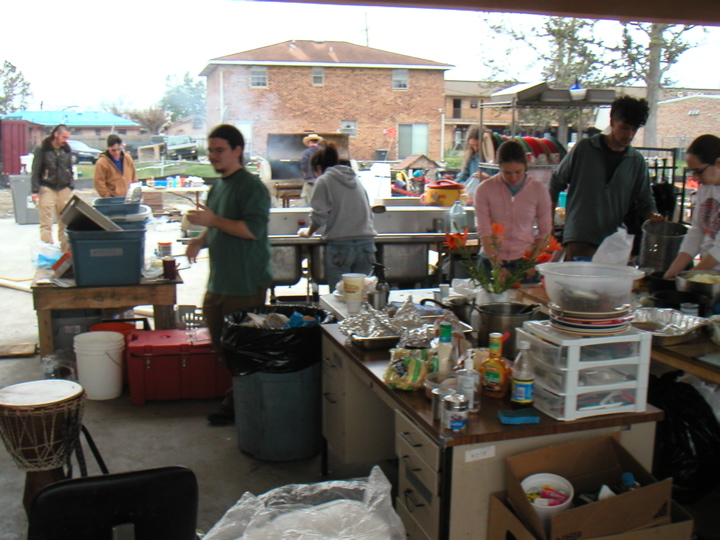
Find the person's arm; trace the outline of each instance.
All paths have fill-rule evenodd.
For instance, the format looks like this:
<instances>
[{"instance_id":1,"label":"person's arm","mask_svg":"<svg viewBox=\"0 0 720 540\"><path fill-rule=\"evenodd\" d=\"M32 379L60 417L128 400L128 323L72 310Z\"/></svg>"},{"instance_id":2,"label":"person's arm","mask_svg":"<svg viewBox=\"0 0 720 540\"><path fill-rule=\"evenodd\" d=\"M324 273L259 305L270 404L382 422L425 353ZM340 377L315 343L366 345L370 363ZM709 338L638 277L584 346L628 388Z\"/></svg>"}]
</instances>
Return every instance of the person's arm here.
<instances>
[{"instance_id":1,"label":"person's arm","mask_svg":"<svg viewBox=\"0 0 720 540\"><path fill-rule=\"evenodd\" d=\"M94 177L93 181L95 189L101 198L109 197L110 193L105 177L106 175L106 169L103 165L103 159L101 158L95 165L94 173Z\"/></svg>"},{"instance_id":2,"label":"person's arm","mask_svg":"<svg viewBox=\"0 0 720 540\"><path fill-rule=\"evenodd\" d=\"M207 247L206 234L207 236L207 230L205 230L197 237L191 240L188 244L186 250L186 255L190 263L196 262L198 253L204 248Z\"/></svg>"},{"instance_id":3,"label":"person's arm","mask_svg":"<svg viewBox=\"0 0 720 540\"><path fill-rule=\"evenodd\" d=\"M44 168L43 158L45 157L41 147L38 147L34 153L31 174L31 186L32 200L36 203L38 199L38 195L40 186L40 182Z\"/></svg>"},{"instance_id":4,"label":"person's arm","mask_svg":"<svg viewBox=\"0 0 720 540\"><path fill-rule=\"evenodd\" d=\"M693 256L688 253L680 252L675 259L671 264L669 268L665 273L663 277L665 279L673 279L677 274L681 272L692 262Z\"/></svg>"},{"instance_id":5,"label":"person's arm","mask_svg":"<svg viewBox=\"0 0 720 540\"><path fill-rule=\"evenodd\" d=\"M240 238L252 240L257 240L257 238L252 232L244 220L234 220L222 217L218 215L208 207L202 204L198 204L198 210L192 210L187 213L188 221L192 224L215 228L227 234Z\"/></svg>"},{"instance_id":6,"label":"person's arm","mask_svg":"<svg viewBox=\"0 0 720 540\"><path fill-rule=\"evenodd\" d=\"M559 196L559 194L567 189L572 179L573 163L578 150L578 146L576 146L568 153L553 173L548 187L551 201L551 208L553 209L557 207Z\"/></svg>"}]
</instances>

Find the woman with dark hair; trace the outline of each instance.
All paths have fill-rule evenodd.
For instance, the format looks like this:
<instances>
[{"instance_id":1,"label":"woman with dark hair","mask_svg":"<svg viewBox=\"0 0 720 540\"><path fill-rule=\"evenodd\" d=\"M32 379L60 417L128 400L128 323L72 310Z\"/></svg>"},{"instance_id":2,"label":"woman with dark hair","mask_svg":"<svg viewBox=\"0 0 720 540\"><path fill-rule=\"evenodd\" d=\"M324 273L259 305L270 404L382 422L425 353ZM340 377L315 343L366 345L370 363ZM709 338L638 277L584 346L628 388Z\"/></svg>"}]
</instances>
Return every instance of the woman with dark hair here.
<instances>
[{"instance_id":1,"label":"woman with dark hair","mask_svg":"<svg viewBox=\"0 0 720 540\"><path fill-rule=\"evenodd\" d=\"M460 172L455 180L459 183L466 183L471 178L479 178L480 174L479 170L480 156L480 135L478 126L472 126L468 132L466 140L466 144L462 167Z\"/></svg>"},{"instance_id":2,"label":"woman with dark hair","mask_svg":"<svg viewBox=\"0 0 720 540\"><path fill-rule=\"evenodd\" d=\"M483 181L476 189L473 203L478 236L481 241L482 249L480 255L480 264L500 264L511 272L525 254L536 245L541 249L545 247L552 233L552 216L550 195L546 187L541 182L527 177L527 161L525 149L516 141L506 141L498 148L497 159L499 166L499 173ZM499 247L493 237L493 224L499 224L504 227L503 240Z\"/></svg>"},{"instance_id":3,"label":"woman with dark hair","mask_svg":"<svg viewBox=\"0 0 720 540\"><path fill-rule=\"evenodd\" d=\"M333 291L344 273L363 273L367 275L371 273L375 259L375 249L374 238L377 234L373 226L371 209L367 194L352 168L345 164L341 164L336 147L331 142L328 145L314 154L311 159L311 164L317 175L310 204L312 208L309 227L298 230L299 236L308 237L318 230L326 242L325 261L326 281Z\"/></svg>"},{"instance_id":4,"label":"woman with dark hair","mask_svg":"<svg viewBox=\"0 0 720 540\"><path fill-rule=\"evenodd\" d=\"M720 137L708 134L697 137L688 147L686 159L687 169L699 183L694 210L692 216L692 226L683 240L677 256L664 275L664 279L672 279L691 264L696 255L700 254L700 260L692 269L700 270L720 269L720 189Z\"/></svg>"}]
</instances>

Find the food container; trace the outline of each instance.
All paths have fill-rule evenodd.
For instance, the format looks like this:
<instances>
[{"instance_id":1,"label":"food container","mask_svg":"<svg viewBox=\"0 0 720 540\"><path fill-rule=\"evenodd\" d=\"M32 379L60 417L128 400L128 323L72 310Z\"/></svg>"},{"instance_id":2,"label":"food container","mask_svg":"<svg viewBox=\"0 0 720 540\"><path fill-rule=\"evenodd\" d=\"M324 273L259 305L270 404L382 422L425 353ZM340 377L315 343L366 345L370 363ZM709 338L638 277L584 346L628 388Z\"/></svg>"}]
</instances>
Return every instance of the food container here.
<instances>
[{"instance_id":1,"label":"food container","mask_svg":"<svg viewBox=\"0 0 720 540\"><path fill-rule=\"evenodd\" d=\"M464 188L462 184L449 180L440 180L426 185L425 189L420 199L421 204L426 205L444 206L446 207L453 206L455 201L463 198Z\"/></svg>"},{"instance_id":2,"label":"food container","mask_svg":"<svg viewBox=\"0 0 720 540\"><path fill-rule=\"evenodd\" d=\"M714 270L692 270L680 273L676 277L676 282L677 290L687 292L694 292L706 296L710 298L713 306L720 302L720 271Z\"/></svg>"},{"instance_id":3,"label":"food container","mask_svg":"<svg viewBox=\"0 0 720 540\"><path fill-rule=\"evenodd\" d=\"M644 272L628 266L608 265L589 262L560 262L540 264L536 267L545 279L545 288L549 298L555 304L568 311L594 313L611 312L630 302L634 281L643 277Z\"/></svg>"},{"instance_id":4,"label":"food container","mask_svg":"<svg viewBox=\"0 0 720 540\"><path fill-rule=\"evenodd\" d=\"M443 387L456 389L457 385L457 373L452 371L444 372L435 371L427 374L423 383L426 391L426 395L430 400L432 397L432 391L437 388Z\"/></svg>"},{"instance_id":5,"label":"food container","mask_svg":"<svg viewBox=\"0 0 720 540\"><path fill-rule=\"evenodd\" d=\"M650 308L641 308L635 310L632 324L635 328L653 333L653 345L665 346L674 345L688 341L698 336L702 327L709 323L706 319L685 314L674 309Z\"/></svg>"},{"instance_id":6,"label":"food container","mask_svg":"<svg viewBox=\"0 0 720 540\"><path fill-rule=\"evenodd\" d=\"M398 343L400 339L400 336L377 336L365 337L352 334L350 337L350 341L356 346L365 350L372 350L389 349L395 347ZM465 335L473 331L472 327L459 321L459 325ZM429 322L433 322L436 317L431 317Z\"/></svg>"}]
</instances>

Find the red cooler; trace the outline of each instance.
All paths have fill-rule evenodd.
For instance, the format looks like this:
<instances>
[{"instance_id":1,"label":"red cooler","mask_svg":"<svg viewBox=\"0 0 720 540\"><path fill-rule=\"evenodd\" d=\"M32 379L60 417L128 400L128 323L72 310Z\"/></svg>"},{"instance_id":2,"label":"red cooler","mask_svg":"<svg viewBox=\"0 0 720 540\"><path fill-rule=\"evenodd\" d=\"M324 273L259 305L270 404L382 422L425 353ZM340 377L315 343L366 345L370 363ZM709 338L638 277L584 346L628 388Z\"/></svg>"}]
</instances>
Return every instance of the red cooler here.
<instances>
[{"instance_id":1,"label":"red cooler","mask_svg":"<svg viewBox=\"0 0 720 540\"><path fill-rule=\"evenodd\" d=\"M126 353L131 401L132 405L143 405L146 400L162 400L196 398L210 398L223 396L233 383L230 372L220 357L213 352L208 331L204 328L197 331L175 330L135 331L128 334Z\"/></svg>"}]
</instances>

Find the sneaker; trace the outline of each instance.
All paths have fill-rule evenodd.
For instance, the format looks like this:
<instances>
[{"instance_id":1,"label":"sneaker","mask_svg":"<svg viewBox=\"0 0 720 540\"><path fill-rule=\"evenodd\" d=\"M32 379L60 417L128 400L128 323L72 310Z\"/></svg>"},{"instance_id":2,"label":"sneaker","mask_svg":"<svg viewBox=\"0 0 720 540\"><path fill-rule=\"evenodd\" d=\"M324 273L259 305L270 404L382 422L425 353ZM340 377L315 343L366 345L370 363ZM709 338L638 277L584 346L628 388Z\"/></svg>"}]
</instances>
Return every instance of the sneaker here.
<instances>
[{"instance_id":1,"label":"sneaker","mask_svg":"<svg viewBox=\"0 0 720 540\"><path fill-rule=\"evenodd\" d=\"M223 404L221 404L218 410L213 413L209 414L207 417L208 422L212 425L218 425L216 426L233 424L235 421L235 415L234 410L230 408Z\"/></svg>"}]
</instances>

